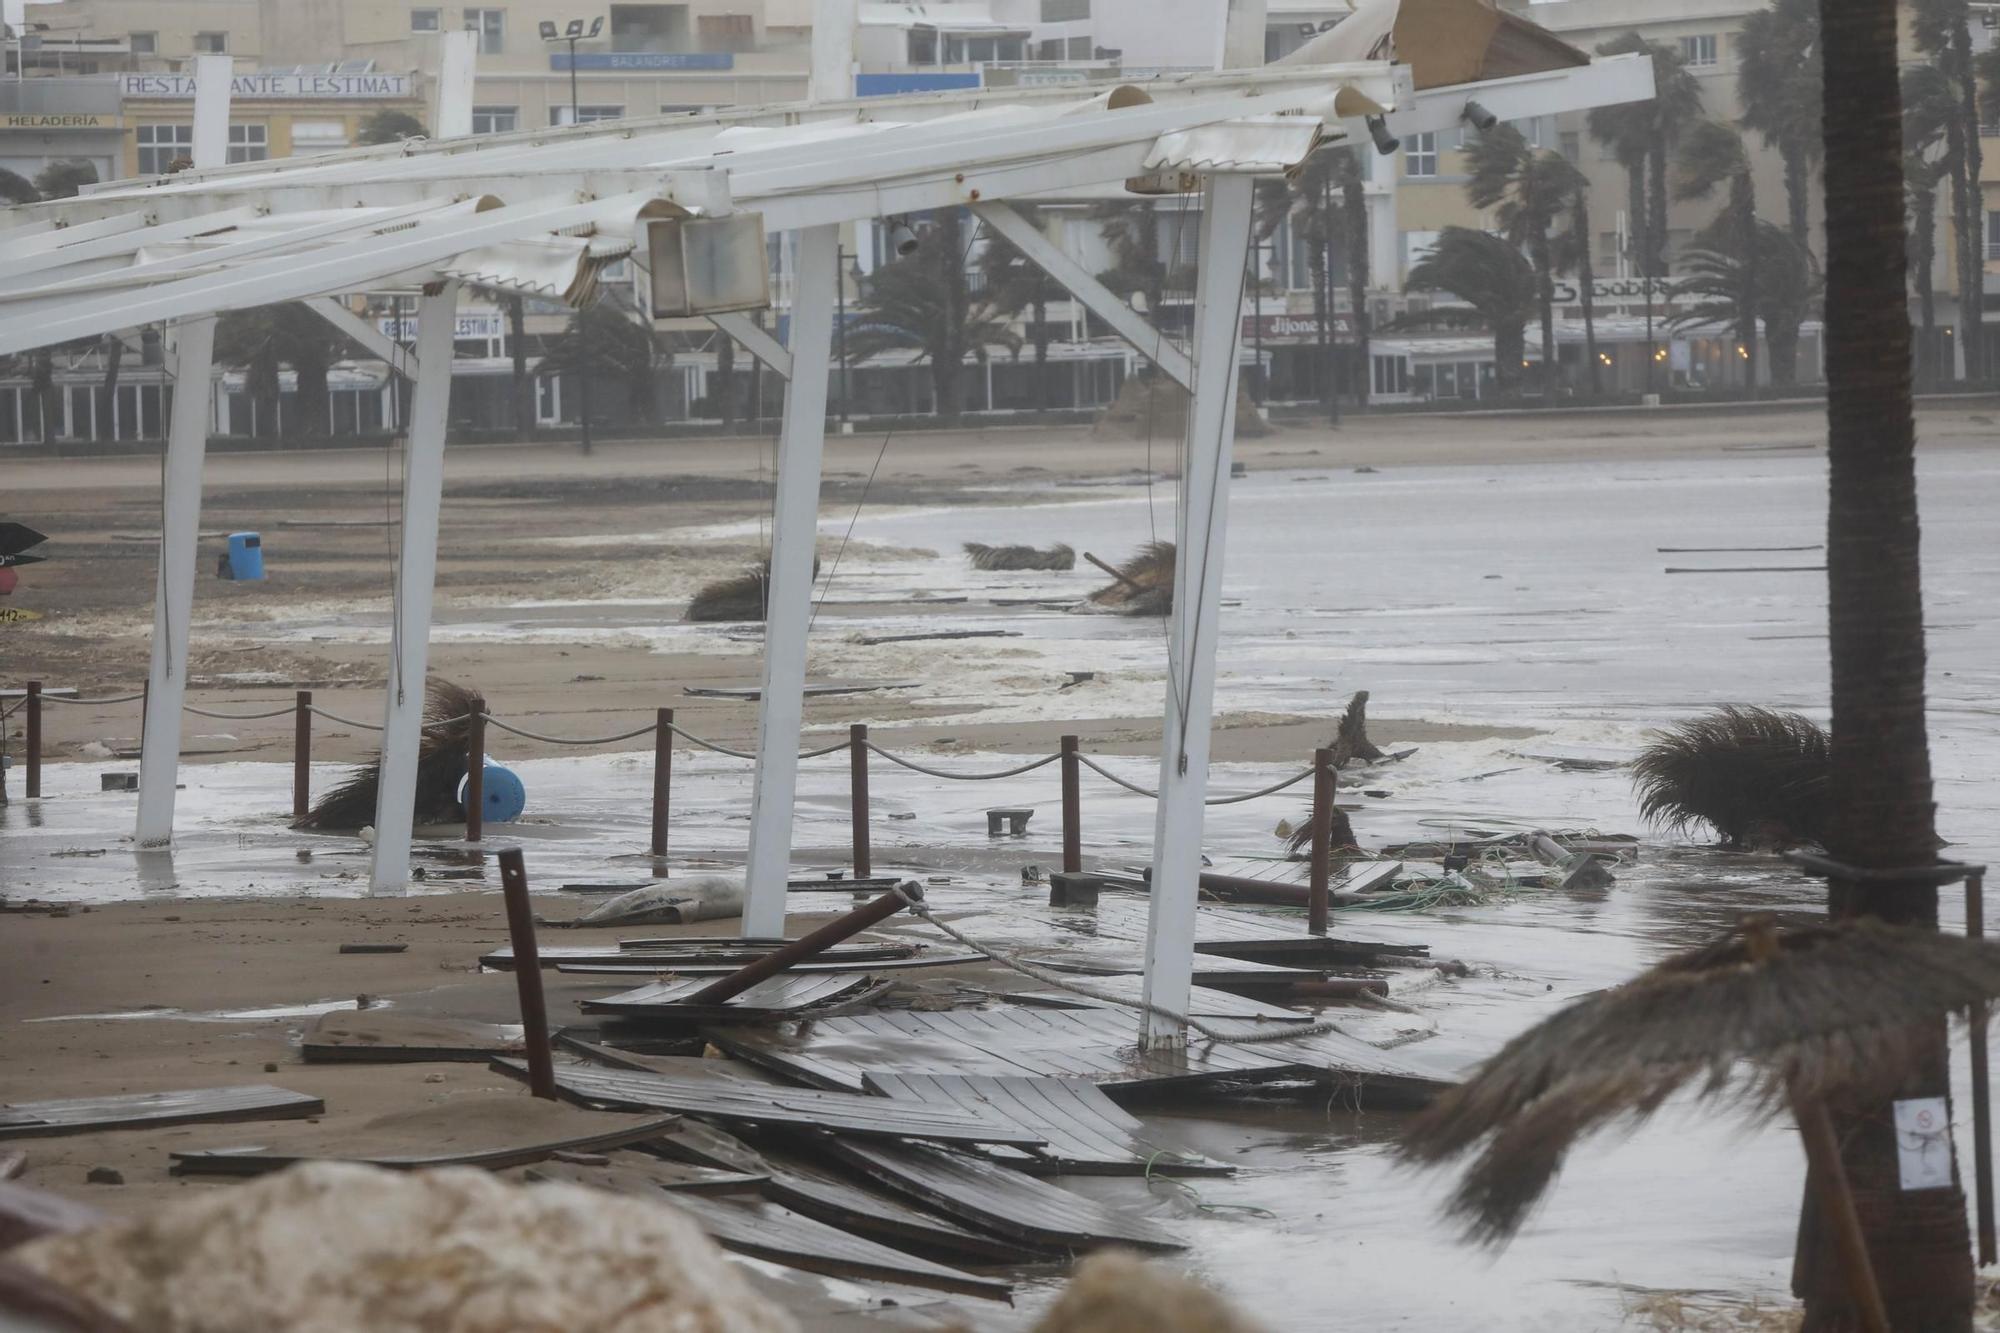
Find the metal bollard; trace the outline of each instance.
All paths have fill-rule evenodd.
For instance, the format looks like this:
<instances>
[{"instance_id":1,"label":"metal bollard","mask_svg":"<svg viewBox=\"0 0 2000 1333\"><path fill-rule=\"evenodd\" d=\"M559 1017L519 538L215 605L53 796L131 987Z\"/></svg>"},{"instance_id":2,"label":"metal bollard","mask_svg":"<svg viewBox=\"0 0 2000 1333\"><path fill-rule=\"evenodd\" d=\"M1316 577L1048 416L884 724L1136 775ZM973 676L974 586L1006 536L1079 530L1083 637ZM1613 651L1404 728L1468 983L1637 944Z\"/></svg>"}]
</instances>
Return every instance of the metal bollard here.
<instances>
[{"instance_id":1,"label":"metal bollard","mask_svg":"<svg viewBox=\"0 0 2000 1333\"><path fill-rule=\"evenodd\" d=\"M539 956L522 852L517 847L502 851L498 856L523 1027L531 1093L548 1101L557 1099Z\"/></svg>"},{"instance_id":2,"label":"metal bollard","mask_svg":"<svg viewBox=\"0 0 2000 1333\"><path fill-rule=\"evenodd\" d=\"M465 839L469 842L480 841L483 831L483 771L485 763L485 718L483 713L476 713L469 719L465 800Z\"/></svg>"},{"instance_id":3,"label":"metal bollard","mask_svg":"<svg viewBox=\"0 0 2000 1333\"><path fill-rule=\"evenodd\" d=\"M909 880L895 890L889 891L797 940L791 941L738 971L724 977L682 1001L688 1004L719 1004L846 939L902 910L907 905L905 898L921 902L923 898L921 886Z\"/></svg>"},{"instance_id":4,"label":"metal bollard","mask_svg":"<svg viewBox=\"0 0 2000 1333\"><path fill-rule=\"evenodd\" d=\"M1334 757L1332 749L1321 748L1314 751L1313 803L1310 855L1308 909L1308 929L1311 934L1324 935L1328 929L1331 829L1337 783L1333 768Z\"/></svg>"},{"instance_id":5,"label":"metal bollard","mask_svg":"<svg viewBox=\"0 0 2000 1333\"><path fill-rule=\"evenodd\" d=\"M1080 785L1079 737L1065 734L1060 740L1060 753L1062 820L1062 869L1065 874L1081 874Z\"/></svg>"},{"instance_id":6,"label":"metal bollard","mask_svg":"<svg viewBox=\"0 0 2000 1333\"><path fill-rule=\"evenodd\" d=\"M870 809L868 755L868 729L866 724L857 723L850 726L850 756L851 830L853 874L856 879L867 879L872 873L869 821Z\"/></svg>"},{"instance_id":7,"label":"metal bollard","mask_svg":"<svg viewBox=\"0 0 2000 1333\"><path fill-rule=\"evenodd\" d=\"M310 761L312 721L312 692L308 690L296 691L295 708L293 794L293 819L295 823L306 819L310 806Z\"/></svg>"},{"instance_id":8,"label":"metal bollard","mask_svg":"<svg viewBox=\"0 0 2000 1333\"><path fill-rule=\"evenodd\" d=\"M26 686L26 759L25 796L29 799L39 798L41 794L42 724L42 681L30 679Z\"/></svg>"},{"instance_id":9,"label":"metal bollard","mask_svg":"<svg viewBox=\"0 0 2000 1333\"><path fill-rule=\"evenodd\" d=\"M672 773L672 750L674 709L661 708L656 711L654 770L650 854L655 858L665 858L668 848L668 826Z\"/></svg>"}]
</instances>

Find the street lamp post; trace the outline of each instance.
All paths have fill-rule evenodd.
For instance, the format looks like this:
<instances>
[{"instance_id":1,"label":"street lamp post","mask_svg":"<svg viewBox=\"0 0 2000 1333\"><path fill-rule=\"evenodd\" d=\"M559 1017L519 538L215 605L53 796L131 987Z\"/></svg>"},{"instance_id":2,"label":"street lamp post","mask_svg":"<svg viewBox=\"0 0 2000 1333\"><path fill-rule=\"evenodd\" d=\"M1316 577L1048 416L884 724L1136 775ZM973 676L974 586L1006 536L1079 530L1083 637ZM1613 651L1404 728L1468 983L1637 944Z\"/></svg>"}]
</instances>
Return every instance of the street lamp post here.
<instances>
[{"instance_id":1,"label":"street lamp post","mask_svg":"<svg viewBox=\"0 0 2000 1333\"><path fill-rule=\"evenodd\" d=\"M571 127L580 123L577 45L579 41L597 38L603 30L604 20L601 15L591 20L587 30L583 19L570 19L560 33L554 21L544 20L538 26L543 42L567 43L569 56ZM578 331L581 342L579 379L580 450L585 456L592 452L591 427L592 375L589 315L588 305L578 309Z\"/></svg>"},{"instance_id":2,"label":"street lamp post","mask_svg":"<svg viewBox=\"0 0 2000 1333\"><path fill-rule=\"evenodd\" d=\"M837 315L836 334L838 342L837 352L840 365L840 383L838 420L844 432L849 422L851 384L847 345L847 308L846 303L847 263L850 256L843 246L837 246L835 271L837 299ZM855 260L858 270L858 256L853 256Z\"/></svg>"}]
</instances>

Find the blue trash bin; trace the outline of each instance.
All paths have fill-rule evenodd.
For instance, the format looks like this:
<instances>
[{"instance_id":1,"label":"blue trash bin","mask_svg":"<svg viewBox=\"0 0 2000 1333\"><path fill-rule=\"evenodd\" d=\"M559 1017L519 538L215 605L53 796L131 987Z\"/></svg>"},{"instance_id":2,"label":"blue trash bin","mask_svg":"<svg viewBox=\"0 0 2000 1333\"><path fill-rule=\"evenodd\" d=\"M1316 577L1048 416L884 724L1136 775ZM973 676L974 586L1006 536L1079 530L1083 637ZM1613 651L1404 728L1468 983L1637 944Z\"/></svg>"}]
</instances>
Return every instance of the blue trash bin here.
<instances>
[{"instance_id":1,"label":"blue trash bin","mask_svg":"<svg viewBox=\"0 0 2000 1333\"><path fill-rule=\"evenodd\" d=\"M511 770L488 760L483 767L483 823L506 823L519 819L525 808L525 788L520 778ZM468 779L461 779L457 793L461 806L465 800Z\"/></svg>"},{"instance_id":2,"label":"blue trash bin","mask_svg":"<svg viewBox=\"0 0 2000 1333\"><path fill-rule=\"evenodd\" d=\"M260 580L265 578L260 534L253 532L239 532L228 535L228 555L229 577L239 581Z\"/></svg>"}]
</instances>

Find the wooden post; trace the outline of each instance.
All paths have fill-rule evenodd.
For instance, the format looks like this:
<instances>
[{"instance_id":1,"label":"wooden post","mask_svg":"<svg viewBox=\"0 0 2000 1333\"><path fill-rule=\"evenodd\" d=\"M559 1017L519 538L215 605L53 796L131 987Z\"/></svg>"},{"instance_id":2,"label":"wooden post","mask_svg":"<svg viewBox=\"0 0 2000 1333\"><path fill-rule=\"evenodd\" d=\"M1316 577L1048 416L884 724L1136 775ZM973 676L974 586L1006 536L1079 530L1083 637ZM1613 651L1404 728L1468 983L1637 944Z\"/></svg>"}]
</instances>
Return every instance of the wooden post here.
<instances>
[{"instance_id":1,"label":"wooden post","mask_svg":"<svg viewBox=\"0 0 2000 1333\"><path fill-rule=\"evenodd\" d=\"M923 901L922 888L914 881L907 881L805 936L789 942L760 959L685 998L686 1004L718 1004L854 935L905 908L907 899ZM517 946L516 969L521 967Z\"/></svg>"},{"instance_id":2,"label":"wooden post","mask_svg":"<svg viewBox=\"0 0 2000 1333\"><path fill-rule=\"evenodd\" d=\"M870 805L868 759L868 726L857 722L850 727L850 760L851 830L853 874L857 880L870 877L872 869L869 822Z\"/></svg>"},{"instance_id":3,"label":"wooden post","mask_svg":"<svg viewBox=\"0 0 2000 1333\"><path fill-rule=\"evenodd\" d=\"M522 852L519 848L505 849L498 856L522 1020L531 1092L536 1097L555 1101L556 1094L540 964Z\"/></svg>"},{"instance_id":4,"label":"wooden post","mask_svg":"<svg viewBox=\"0 0 2000 1333\"><path fill-rule=\"evenodd\" d=\"M1314 751L1313 799L1310 853L1308 916L1309 933L1324 936L1328 927L1331 833L1337 783L1333 763L1333 750L1320 747Z\"/></svg>"},{"instance_id":5,"label":"wooden post","mask_svg":"<svg viewBox=\"0 0 2000 1333\"><path fill-rule=\"evenodd\" d=\"M661 708L656 711L654 780L653 785L650 854L656 859L665 858L668 847L668 827L672 773L672 747L674 720L674 709Z\"/></svg>"},{"instance_id":6,"label":"wooden post","mask_svg":"<svg viewBox=\"0 0 2000 1333\"><path fill-rule=\"evenodd\" d=\"M468 842L480 842L483 831L483 771L485 764L485 719L482 713L476 713L469 720L468 731L467 770L464 805L465 811L465 837Z\"/></svg>"},{"instance_id":7,"label":"wooden post","mask_svg":"<svg viewBox=\"0 0 2000 1333\"><path fill-rule=\"evenodd\" d=\"M42 705L42 681L30 679L26 686L26 759L25 796L30 800L41 796Z\"/></svg>"},{"instance_id":8,"label":"wooden post","mask_svg":"<svg viewBox=\"0 0 2000 1333\"><path fill-rule=\"evenodd\" d=\"M1076 735L1063 735L1060 742L1062 821L1062 870L1068 874L1081 874L1080 784L1079 739Z\"/></svg>"},{"instance_id":9,"label":"wooden post","mask_svg":"<svg viewBox=\"0 0 2000 1333\"><path fill-rule=\"evenodd\" d=\"M1969 1019L1969 1032L1974 1130L1973 1138L1978 1231L1979 1261L1982 1266L1996 1263L1996 1226L1992 1150L1992 1117L1989 1082L1988 1009L1984 1003L1972 1006ZM1966 928L1969 937L1984 937L1983 906L1983 873L1973 873L1965 880Z\"/></svg>"},{"instance_id":10,"label":"wooden post","mask_svg":"<svg viewBox=\"0 0 2000 1333\"><path fill-rule=\"evenodd\" d=\"M293 822L302 821L308 816L310 804L310 777L311 725L313 696L310 690L296 691L295 705L293 796Z\"/></svg>"}]
</instances>

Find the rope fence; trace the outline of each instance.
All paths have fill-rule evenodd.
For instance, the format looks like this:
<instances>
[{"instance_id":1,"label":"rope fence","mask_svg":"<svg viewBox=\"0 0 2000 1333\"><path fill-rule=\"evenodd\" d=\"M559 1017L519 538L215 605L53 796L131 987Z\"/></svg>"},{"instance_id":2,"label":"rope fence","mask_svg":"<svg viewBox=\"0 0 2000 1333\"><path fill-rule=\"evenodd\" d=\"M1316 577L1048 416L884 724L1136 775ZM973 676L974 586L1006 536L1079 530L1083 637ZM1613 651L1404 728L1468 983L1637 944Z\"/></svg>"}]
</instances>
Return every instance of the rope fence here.
<instances>
[{"instance_id":1,"label":"rope fence","mask_svg":"<svg viewBox=\"0 0 2000 1333\"><path fill-rule=\"evenodd\" d=\"M865 725L855 724L847 738L798 753L799 760L849 754L853 855L857 875L866 876L871 865L868 759L870 753L898 767L942 781L987 782L1022 776L1056 763L1062 767L1063 874L1082 875L1080 772L1086 768L1118 787L1149 800L1159 800L1159 792L1124 778L1081 750L1076 736L1063 736L1060 750L1003 768L973 771L934 767L871 742ZM665 857L668 837L673 736L698 749L753 763L758 755L698 735L675 723L672 709L661 708L652 723L602 736L566 737L536 732L484 711L421 723L426 732L468 724L468 780L465 793L467 841L478 842L482 835L485 728L489 725L514 736L548 745L595 748L651 736L655 740L651 855ZM1315 927L1322 932L1328 871L1325 845L1330 830L1334 788L1331 751L1319 750L1312 764L1256 790L1205 798L1207 807L1234 805L1270 797L1314 778L1311 894ZM295 716L293 818L302 821L310 812L311 718L380 734L385 726L346 717L315 704L310 690L298 690L293 705L243 713L182 704L184 712L217 720L250 721ZM39 681L30 681L24 698L0 711L0 722L26 710L26 796L41 796L41 705L47 701L76 706L105 706L144 700L146 692L88 700L45 693ZM1016 816L1012 831L1021 833L1026 819L1019 811L989 810L989 834L997 836L1004 817ZM0 767L0 799L5 799L5 771Z\"/></svg>"}]
</instances>

